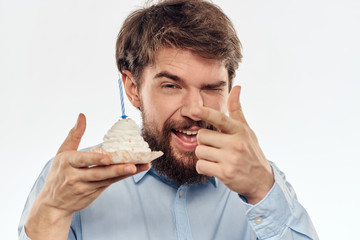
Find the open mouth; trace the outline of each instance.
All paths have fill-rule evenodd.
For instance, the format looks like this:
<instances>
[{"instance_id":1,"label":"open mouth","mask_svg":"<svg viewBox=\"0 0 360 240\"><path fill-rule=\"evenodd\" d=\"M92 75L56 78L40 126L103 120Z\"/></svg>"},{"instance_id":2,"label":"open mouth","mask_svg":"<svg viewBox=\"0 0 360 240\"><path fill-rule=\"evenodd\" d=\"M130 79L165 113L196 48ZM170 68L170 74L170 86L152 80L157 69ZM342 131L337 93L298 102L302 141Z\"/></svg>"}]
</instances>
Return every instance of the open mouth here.
<instances>
[{"instance_id":1,"label":"open mouth","mask_svg":"<svg viewBox=\"0 0 360 240\"><path fill-rule=\"evenodd\" d=\"M172 132L172 136L173 136L176 143L180 148L186 151L194 151L197 145L198 145L197 140L197 134L199 129L193 129L185 130L179 129L177 130L173 129Z\"/></svg>"}]
</instances>

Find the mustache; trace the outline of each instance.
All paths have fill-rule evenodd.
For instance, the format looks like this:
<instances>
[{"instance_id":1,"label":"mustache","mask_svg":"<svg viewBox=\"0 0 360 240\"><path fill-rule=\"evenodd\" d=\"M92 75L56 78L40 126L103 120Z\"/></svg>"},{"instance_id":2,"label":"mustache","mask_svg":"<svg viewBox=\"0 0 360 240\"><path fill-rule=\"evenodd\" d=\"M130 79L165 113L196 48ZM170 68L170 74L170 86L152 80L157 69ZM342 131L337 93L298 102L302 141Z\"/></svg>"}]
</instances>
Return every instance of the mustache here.
<instances>
[{"instance_id":1,"label":"mustache","mask_svg":"<svg viewBox=\"0 0 360 240\"><path fill-rule=\"evenodd\" d=\"M214 126L206 122L201 120L199 121L195 121L191 119L187 118L188 119L180 120L182 121L169 120L164 123L164 132L167 132L172 130L173 129L178 129L187 130L195 126L201 128L203 128L217 131L217 128Z\"/></svg>"}]
</instances>

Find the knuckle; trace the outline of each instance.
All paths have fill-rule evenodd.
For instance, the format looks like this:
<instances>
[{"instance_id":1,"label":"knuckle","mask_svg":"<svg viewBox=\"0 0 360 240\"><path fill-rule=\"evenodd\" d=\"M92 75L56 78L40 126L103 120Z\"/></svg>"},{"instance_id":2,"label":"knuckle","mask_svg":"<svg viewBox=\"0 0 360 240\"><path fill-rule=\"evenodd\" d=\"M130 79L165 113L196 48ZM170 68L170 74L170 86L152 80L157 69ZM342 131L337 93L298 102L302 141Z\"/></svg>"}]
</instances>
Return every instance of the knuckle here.
<instances>
[{"instance_id":1,"label":"knuckle","mask_svg":"<svg viewBox=\"0 0 360 240\"><path fill-rule=\"evenodd\" d=\"M235 177L236 173L234 169L234 168L228 166L224 168L223 167L222 174L224 179L231 179Z\"/></svg>"},{"instance_id":2,"label":"knuckle","mask_svg":"<svg viewBox=\"0 0 360 240\"><path fill-rule=\"evenodd\" d=\"M228 162L233 166L235 165L235 167L238 163L238 160L239 156L238 152L234 151L230 151L227 155Z\"/></svg>"},{"instance_id":3,"label":"knuckle","mask_svg":"<svg viewBox=\"0 0 360 240\"><path fill-rule=\"evenodd\" d=\"M221 112L220 118L220 122L225 123L228 121L228 116L226 114L222 113Z\"/></svg>"},{"instance_id":4,"label":"knuckle","mask_svg":"<svg viewBox=\"0 0 360 240\"><path fill-rule=\"evenodd\" d=\"M236 173L234 169L229 167L230 168L227 168L223 169L223 175L224 179L228 179L226 180L233 179L236 175Z\"/></svg>"},{"instance_id":5,"label":"knuckle","mask_svg":"<svg viewBox=\"0 0 360 240\"><path fill-rule=\"evenodd\" d=\"M96 182L97 181L102 179L102 175L98 172L96 171L92 173L92 180L93 178Z\"/></svg>"},{"instance_id":6,"label":"knuckle","mask_svg":"<svg viewBox=\"0 0 360 240\"><path fill-rule=\"evenodd\" d=\"M247 147L245 142L237 142L237 143L232 145L234 150L237 152L243 153L246 152Z\"/></svg>"},{"instance_id":7,"label":"knuckle","mask_svg":"<svg viewBox=\"0 0 360 240\"><path fill-rule=\"evenodd\" d=\"M80 158L78 159L77 160L77 165L80 166L86 166L86 162L84 158Z\"/></svg>"},{"instance_id":8,"label":"knuckle","mask_svg":"<svg viewBox=\"0 0 360 240\"><path fill-rule=\"evenodd\" d=\"M84 162L85 164L85 159L81 158L79 158L76 156L77 152L75 151L66 151L58 154L59 161L59 165L62 169L66 169L70 167L79 166L83 166Z\"/></svg>"},{"instance_id":9,"label":"knuckle","mask_svg":"<svg viewBox=\"0 0 360 240\"><path fill-rule=\"evenodd\" d=\"M66 177L65 178L64 183L68 186L72 187L76 185L77 181L77 178L73 176L68 176Z\"/></svg>"},{"instance_id":10,"label":"knuckle","mask_svg":"<svg viewBox=\"0 0 360 240\"><path fill-rule=\"evenodd\" d=\"M220 116L219 126L221 129L227 126L228 124L228 119L227 115L226 115L222 113Z\"/></svg>"},{"instance_id":11,"label":"knuckle","mask_svg":"<svg viewBox=\"0 0 360 240\"><path fill-rule=\"evenodd\" d=\"M86 193L86 188L83 186L77 186L73 189L73 193L76 195L82 195Z\"/></svg>"},{"instance_id":12,"label":"knuckle","mask_svg":"<svg viewBox=\"0 0 360 240\"><path fill-rule=\"evenodd\" d=\"M68 166L68 161L66 155L68 155L64 152L59 154L58 153L57 158L58 166L62 169L66 169Z\"/></svg>"}]
</instances>

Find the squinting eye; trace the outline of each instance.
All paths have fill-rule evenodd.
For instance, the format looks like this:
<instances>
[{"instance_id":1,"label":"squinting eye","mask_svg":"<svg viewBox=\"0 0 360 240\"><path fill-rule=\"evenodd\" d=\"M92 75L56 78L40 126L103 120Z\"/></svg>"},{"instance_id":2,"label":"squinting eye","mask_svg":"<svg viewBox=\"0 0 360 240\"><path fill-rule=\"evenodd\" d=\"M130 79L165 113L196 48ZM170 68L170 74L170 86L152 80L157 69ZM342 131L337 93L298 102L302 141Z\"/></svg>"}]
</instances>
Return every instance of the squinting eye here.
<instances>
[{"instance_id":1,"label":"squinting eye","mask_svg":"<svg viewBox=\"0 0 360 240\"><path fill-rule=\"evenodd\" d=\"M166 84L162 85L162 88L168 88L173 89L178 88L176 85L172 84Z\"/></svg>"},{"instance_id":2,"label":"squinting eye","mask_svg":"<svg viewBox=\"0 0 360 240\"><path fill-rule=\"evenodd\" d=\"M220 93L224 90L221 88L208 88L210 89L205 89L211 92L216 92Z\"/></svg>"}]
</instances>

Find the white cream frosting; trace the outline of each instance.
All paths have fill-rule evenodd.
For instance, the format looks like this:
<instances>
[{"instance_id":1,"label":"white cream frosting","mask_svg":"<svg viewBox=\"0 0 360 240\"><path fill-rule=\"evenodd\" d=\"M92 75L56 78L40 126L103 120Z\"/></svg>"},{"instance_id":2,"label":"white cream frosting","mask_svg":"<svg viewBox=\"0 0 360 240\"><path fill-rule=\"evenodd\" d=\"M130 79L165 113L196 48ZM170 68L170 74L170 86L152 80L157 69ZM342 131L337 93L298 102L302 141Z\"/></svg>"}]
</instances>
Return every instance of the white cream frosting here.
<instances>
[{"instance_id":1,"label":"white cream frosting","mask_svg":"<svg viewBox=\"0 0 360 240\"><path fill-rule=\"evenodd\" d=\"M102 148L107 152L129 151L134 152L151 152L148 143L144 141L143 137L141 136L140 129L133 119L129 118L125 118L127 119L122 119L116 122L106 134L103 139L104 142Z\"/></svg>"}]
</instances>

